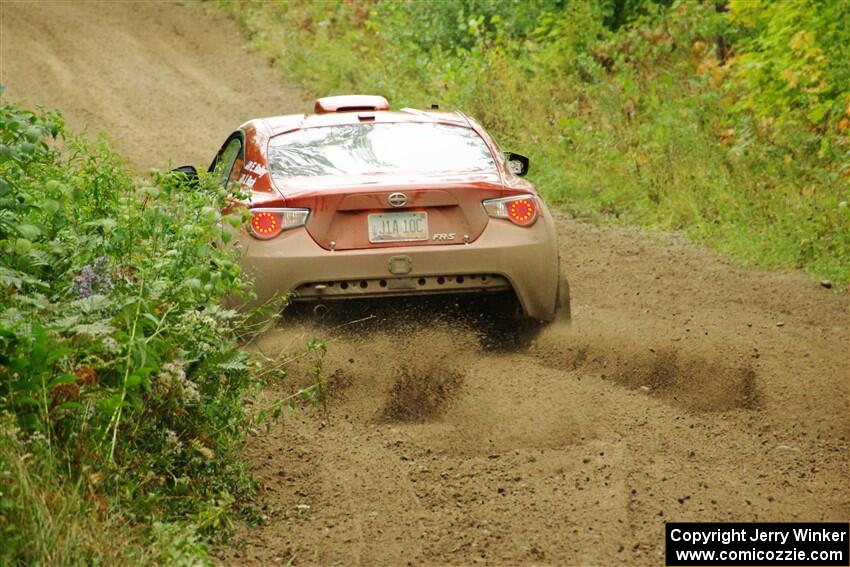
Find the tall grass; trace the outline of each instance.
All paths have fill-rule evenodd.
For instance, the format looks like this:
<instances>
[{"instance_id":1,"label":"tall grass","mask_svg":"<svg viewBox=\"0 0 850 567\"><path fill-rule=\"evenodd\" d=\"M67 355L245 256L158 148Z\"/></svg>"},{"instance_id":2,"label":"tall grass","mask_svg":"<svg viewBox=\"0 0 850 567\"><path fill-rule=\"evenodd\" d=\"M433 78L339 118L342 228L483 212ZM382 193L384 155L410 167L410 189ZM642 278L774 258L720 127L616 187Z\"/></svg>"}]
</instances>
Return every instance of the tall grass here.
<instances>
[{"instance_id":1,"label":"tall grass","mask_svg":"<svg viewBox=\"0 0 850 567\"><path fill-rule=\"evenodd\" d=\"M0 442L0 465L5 476L0 483L3 507L0 516L0 532L3 544L0 548L0 558L23 565L75 565L101 562L105 564L125 564L138 561L143 554L140 545L143 533L109 511L106 501L86 494L80 484L58 473L55 462L48 456L29 451L31 444L21 443L10 424L6 423Z\"/></svg>"}]
</instances>

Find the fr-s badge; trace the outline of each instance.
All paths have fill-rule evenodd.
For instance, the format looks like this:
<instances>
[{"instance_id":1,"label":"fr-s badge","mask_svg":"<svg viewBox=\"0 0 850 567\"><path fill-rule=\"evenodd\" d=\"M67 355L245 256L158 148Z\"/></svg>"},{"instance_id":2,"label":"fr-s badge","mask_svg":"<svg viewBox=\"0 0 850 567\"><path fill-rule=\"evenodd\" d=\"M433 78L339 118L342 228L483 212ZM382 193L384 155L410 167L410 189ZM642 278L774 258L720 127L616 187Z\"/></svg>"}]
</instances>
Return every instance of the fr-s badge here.
<instances>
[{"instance_id":1,"label":"fr-s badge","mask_svg":"<svg viewBox=\"0 0 850 567\"><path fill-rule=\"evenodd\" d=\"M433 240L447 241L448 240L454 240L456 236L456 233L434 233L432 239Z\"/></svg>"}]
</instances>

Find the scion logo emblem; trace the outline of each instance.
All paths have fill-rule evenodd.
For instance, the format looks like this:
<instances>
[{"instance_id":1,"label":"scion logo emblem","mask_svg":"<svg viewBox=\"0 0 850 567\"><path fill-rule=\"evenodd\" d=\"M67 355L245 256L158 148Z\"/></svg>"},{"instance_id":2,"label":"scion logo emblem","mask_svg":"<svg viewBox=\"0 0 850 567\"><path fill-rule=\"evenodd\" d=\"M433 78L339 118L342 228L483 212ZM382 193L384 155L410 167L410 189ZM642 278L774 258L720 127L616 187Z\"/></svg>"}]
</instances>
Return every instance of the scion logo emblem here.
<instances>
[{"instance_id":1,"label":"scion logo emblem","mask_svg":"<svg viewBox=\"0 0 850 567\"><path fill-rule=\"evenodd\" d=\"M388 200L389 204L394 207L401 207L407 204L407 196L403 193L397 192L389 195Z\"/></svg>"}]
</instances>

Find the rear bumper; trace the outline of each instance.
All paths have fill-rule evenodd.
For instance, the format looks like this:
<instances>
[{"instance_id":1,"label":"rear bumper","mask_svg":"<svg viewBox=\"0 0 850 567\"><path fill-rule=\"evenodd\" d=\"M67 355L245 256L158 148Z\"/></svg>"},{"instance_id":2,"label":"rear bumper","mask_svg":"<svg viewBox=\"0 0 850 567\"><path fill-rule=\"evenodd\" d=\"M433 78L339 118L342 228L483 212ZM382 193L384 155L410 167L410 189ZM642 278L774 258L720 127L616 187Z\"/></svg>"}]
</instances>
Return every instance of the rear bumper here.
<instances>
[{"instance_id":1,"label":"rear bumper","mask_svg":"<svg viewBox=\"0 0 850 567\"><path fill-rule=\"evenodd\" d=\"M260 302L265 301L275 295L295 291L300 299L339 299L343 298L496 291L513 288L527 317L548 321L554 319L558 276L557 247L553 220L546 209L533 227L523 228L504 220L492 219L477 240L469 244L406 246L376 249L330 251L318 246L304 228L288 231L269 241L261 241L244 234L239 239L243 254L242 265L255 279L255 291Z\"/></svg>"}]
</instances>

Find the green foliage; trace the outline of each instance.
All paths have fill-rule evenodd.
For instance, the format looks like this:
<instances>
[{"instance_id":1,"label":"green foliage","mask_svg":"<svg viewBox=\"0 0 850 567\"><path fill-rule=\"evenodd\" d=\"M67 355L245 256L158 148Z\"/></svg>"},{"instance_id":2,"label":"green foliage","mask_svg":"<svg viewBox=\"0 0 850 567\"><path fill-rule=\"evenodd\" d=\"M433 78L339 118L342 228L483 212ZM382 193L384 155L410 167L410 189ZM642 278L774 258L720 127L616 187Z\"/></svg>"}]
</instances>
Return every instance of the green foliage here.
<instances>
[{"instance_id":1,"label":"green foliage","mask_svg":"<svg viewBox=\"0 0 850 567\"><path fill-rule=\"evenodd\" d=\"M742 38L736 64L745 87L738 105L743 109L752 110L760 117L774 118L781 121L801 118L815 125L826 125L832 119L834 128L845 115L845 109L850 101L850 34L850 4L842 0L811 2L807 0L790 0L780 3L761 0L732 0L731 5L733 19L745 27L748 33Z\"/></svg>"},{"instance_id":2,"label":"green foliage","mask_svg":"<svg viewBox=\"0 0 850 567\"><path fill-rule=\"evenodd\" d=\"M507 146L532 157L532 177L549 198L573 213L602 222L621 222L684 232L751 265L800 268L837 281L850 280L850 157L848 153L847 77L846 2L739 2L726 11L723 4L619 0L581 1L334 2L231 0L223 2L287 78L303 83L318 96L360 91L387 95L394 107L440 105L457 108L475 117ZM790 90L785 68L801 76L795 88Z\"/></svg>"},{"instance_id":3,"label":"green foliage","mask_svg":"<svg viewBox=\"0 0 850 567\"><path fill-rule=\"evenodd\" d=\"M138 552L142 541L149 549L136 558L140 561L192 564L205 553L193 530L206 537L226 529L239 501L254 491L253 481L235 453L246 418L240 402L249 384L249 361L235 341L245 316L224 308L224 298L248 294L248 286L231 251L213 244L225 240L239 220L221 216L227 193L208 179L198 188L187 187L176 174L154 174L150 181L135 184L103 141L93 146L66 134L60 117L54 113L34 113L5 103L0 108L0 413L4 417L0 471L0 564L124 563L90 546L71 552L81 533L107 516L137 526L159 522L151 532L125 535ZM67 151L60 154L52 140L62 137ZM106 511L98 507L99 498L108 503Z\"/></svg>"}]
</instances>

